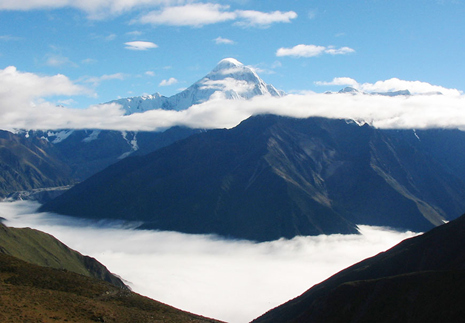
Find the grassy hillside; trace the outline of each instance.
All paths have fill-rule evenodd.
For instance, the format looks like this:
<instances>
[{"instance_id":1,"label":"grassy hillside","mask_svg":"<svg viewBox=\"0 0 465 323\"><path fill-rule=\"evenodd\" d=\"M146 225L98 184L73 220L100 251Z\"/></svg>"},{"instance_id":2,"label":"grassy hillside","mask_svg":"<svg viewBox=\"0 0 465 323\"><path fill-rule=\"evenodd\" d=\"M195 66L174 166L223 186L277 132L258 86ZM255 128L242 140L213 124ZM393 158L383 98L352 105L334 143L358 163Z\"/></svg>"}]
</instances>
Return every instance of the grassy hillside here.
<instances>
[{"instance_id":1,"label":"grassy hillside","mask_svg":"<svg viewBox=\"0 0 465 323\"><path fill-rule=\"evenodd\" d=\"M0 254L0 322L7 322L138 322L214 322L216 321L191 314L141 296L128 290L124 290L106 282L67 271L33 265L8 255Z\"/></svg>"},{"instance_id":2,"label":"grassy hillside","mask_svg":"<svg viewBox=\"0 0 465 323\"><path fill-rule=\"evenodd\" d=\"M109 272L106 267L93 258L81 255L80 253L69 248L51 235L29 228L10 228L0 223L0 253L13 256L30 263L38 265L71 271L79 274L104 280L109 282L121 288L127 288L121 280Z\"/></svg>"}]
</instances>

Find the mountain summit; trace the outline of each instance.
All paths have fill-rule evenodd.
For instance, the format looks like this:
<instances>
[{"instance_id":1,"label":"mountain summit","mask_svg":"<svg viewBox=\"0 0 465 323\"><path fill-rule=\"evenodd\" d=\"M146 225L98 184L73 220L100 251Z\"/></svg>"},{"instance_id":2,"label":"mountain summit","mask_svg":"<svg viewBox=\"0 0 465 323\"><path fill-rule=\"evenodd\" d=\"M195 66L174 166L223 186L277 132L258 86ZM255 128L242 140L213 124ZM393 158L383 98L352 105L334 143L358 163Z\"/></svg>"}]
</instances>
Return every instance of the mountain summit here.
<instances>
[{"instance_id":1,"label":"mountain summit","mask_svg":"<svg viewBox=\"0 0 465 323\"><path fill-rule=\"evenodd\" d=\"M256 96L261 95L282 96L284 93L278 90L273 86L265 83L252 68L246 66L234 58L227 58L220 61L214 69L204 77L185 90L177 94L170 97L163 96L158 93L150 95L120 99L109 102L119 104L123 107L127 114L142 112L155 109L176 110L184 110L193 105L202 103L212 98L212 96L234 100L239 100L250 99Z\"/></svg>"}]
</instances>

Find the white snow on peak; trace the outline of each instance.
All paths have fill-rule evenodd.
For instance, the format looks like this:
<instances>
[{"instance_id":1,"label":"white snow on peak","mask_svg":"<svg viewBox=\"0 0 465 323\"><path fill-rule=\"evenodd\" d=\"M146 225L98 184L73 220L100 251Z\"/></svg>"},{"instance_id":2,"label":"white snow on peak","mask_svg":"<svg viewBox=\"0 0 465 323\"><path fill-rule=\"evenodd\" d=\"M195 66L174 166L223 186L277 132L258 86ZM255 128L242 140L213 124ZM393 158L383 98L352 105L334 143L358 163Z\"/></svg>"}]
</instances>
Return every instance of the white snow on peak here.
<instances>
[{"instance_id":1,"label":"white snow on peak","mask_svg":"<svg viewBox=\"0 0 465 323\"><path fill-rule=\"evenodd\" d=\"M212 72L234 68L244 66L242 63L237 60L233 58L225 58L219 62Z\"/></svg>"},{"instance_id":2,"label":"white snow on peak","mask_svg":"<svg viewBox=\"0 0 465 323\"><path fill-rule=\"evenodd\" d=\"M177 94L170 97L165 97L158 94L114 100L108 103L116 103L121 105L128 114L156 109L173 110L184 110L193 105L202 103L207 101L211 98L215 98L219 97L234 100L246 100L258 95L269 95L278 97L284 95L283 91L279 91L271 85L265 83L252 68L246 66L234 58L225 58L219 62L215 68L204 77L185 90Z\"/></svg>"}]
</instances>

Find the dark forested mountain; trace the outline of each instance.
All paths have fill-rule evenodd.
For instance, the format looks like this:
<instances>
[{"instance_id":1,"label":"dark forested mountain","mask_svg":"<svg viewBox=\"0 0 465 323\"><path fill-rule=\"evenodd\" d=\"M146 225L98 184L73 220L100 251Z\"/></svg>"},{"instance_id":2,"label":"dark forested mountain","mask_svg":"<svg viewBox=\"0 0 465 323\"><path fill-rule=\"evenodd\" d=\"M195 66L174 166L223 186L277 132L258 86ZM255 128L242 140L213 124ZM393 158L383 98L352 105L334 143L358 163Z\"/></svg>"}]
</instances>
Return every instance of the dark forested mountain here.
<instances>
[{"instance_id":1,"label":"dark forested mountain","mask_svg":"<svg viewBox=\"0 0 465 323\"><path fill-rule=\"evenodd\" d=\"M192 233L215 233L225 236L263 241L293 236L338 233L357 233L356 224L380 225L424 231L460 215L465 209L465 174L456 163L465 159L465 133L453 130L382 130L348 121L322 118L295 119L267 115L252 117L231 130L216 130L198 134L144 156L127 158L97 174L42 207L41 211L50 211L76 216L94 218L111 218L144 221L143 227Z\"/></svg>"},{"instance_id":2,"label":"dark forested mountain","mask_svg":"<svg viewBox=\"0 0 465 323\"><path fill-rule=\"evenodd\" d=\"M387 251L349 267L310 289L302 295L272 310L253 322L271 322L275 323L284 322L462 322L465 314L465 236L465 215L460 218L438 227L424 234L404 241Z\"/></svg>"},{"instance_id":3,"label":"dark forested mountain","mask_svg":"<svg viewBox=\"0 0 465 323\"><path fill-rule=\"evenodd\" d=\"M144 132L124 131L102 130L69 130L47 131L31 131L27 132L28 137L44 138L59 152L64 162L72 168L72 177L79 182L85 179L112 164L131 155L141 155L146 154L184 138L201 131L182 127L174 127L162 132Z\"/></svg>"},{"instance_id":4,"label":"dark forested mountain","mask_svg":"<svg viewBox=\"0 0 465 323\"><path fill-rule=\"evenodd\" d=\"M59 194L57 190L49 191L41 189L68 185L79 182L100 171L112 164L130 155L143 155L201 131L180 127L174 127L162 132L129 132L97 130L26 131L15 134L5 131L0 131L0 198L13 193L12 197L27 198L35 198L41 201L45 201Z\"/></svg>"},{"instance_id":5,"label":"dark forested mountain","mask_svg":"<svg viewBox=\"0 0 465 323\"><path fill-rule=\"evenodd\" d=\"M50 187L68 185L73 183L72 172L71 168L64 161L59 151L51 144L45 140L35 137L27 138L5 131L0 131L0 197L5 196L9 193L16 191L33 189L43 187Z\"/></svg>"}]
</instances>

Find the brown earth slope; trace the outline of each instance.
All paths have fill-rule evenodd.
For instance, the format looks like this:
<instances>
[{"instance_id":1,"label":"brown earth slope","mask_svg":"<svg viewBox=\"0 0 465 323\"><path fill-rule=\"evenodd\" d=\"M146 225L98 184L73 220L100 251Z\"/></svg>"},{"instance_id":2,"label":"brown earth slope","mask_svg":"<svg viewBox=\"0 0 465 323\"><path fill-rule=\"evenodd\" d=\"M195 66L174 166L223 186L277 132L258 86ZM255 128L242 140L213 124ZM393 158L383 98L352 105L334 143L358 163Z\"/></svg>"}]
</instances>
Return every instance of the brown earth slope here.
<instances>
[{"instance_id":1,"label":"brown earth slope","mask_svg":"<svg viewBox=\"0 0 465 323\"><path fill-rule=\"evenodd\" d=\"M358 263L338 273L321 283L314 286L300 296L270 311L253 322L259 323L300 322L464 322L465 312L465 214L457 219L416 237L405 240L387 251Z\"/></svg>"},{"instance_id":2,"label":"brown earth slope","mask_svg":"<svg viewBox=\"0 0 465 323\"><path fill-rule=\"evenodd\" d=\"M0 254L0 322L7 322L146 322L218 322L213 320L190 314L123 289L106 282L67 271L33 265L8 255Z\"/></svg>"},{"instance_id":3,"label":"brown earth slope","mask_svg":"<svg viewBox=\"0 0 465 323\"><path fill-rule=\"evenodd\" d=\"M0 223L0 253L10 255L27 262L38 265L48 267L70 271L87 276L103 280L111 283L118 287L127 289L126 285L119 278L114 275L103 265L95 259L89 256L85 256L76 251L71 249L49 234L29 228L10 228Z\"/></svg>"}]
</instances>

